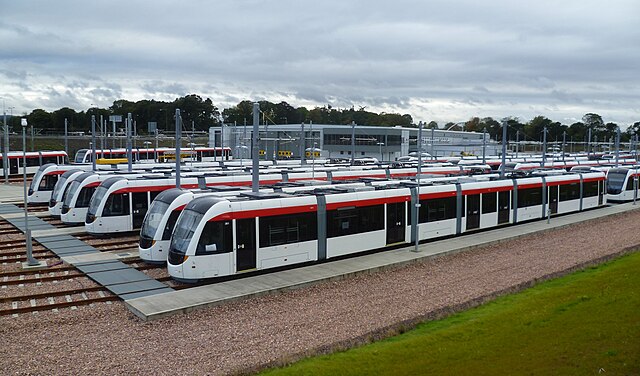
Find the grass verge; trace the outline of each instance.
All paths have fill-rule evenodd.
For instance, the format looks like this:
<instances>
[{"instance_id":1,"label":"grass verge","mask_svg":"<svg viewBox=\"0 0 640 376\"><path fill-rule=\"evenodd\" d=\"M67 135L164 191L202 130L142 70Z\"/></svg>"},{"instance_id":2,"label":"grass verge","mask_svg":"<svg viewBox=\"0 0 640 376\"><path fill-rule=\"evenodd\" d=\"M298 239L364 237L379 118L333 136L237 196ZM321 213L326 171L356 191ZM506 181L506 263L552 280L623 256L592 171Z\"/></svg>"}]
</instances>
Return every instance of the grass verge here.
<instances>
[{"instance_id":1,"label":"grass verge","mask_svg":"<svg viewBox=\"0 0 640 376\"><path fill-rule=\"evenodd\" d=\"M489 303L444 319L421 324L414 330L379 342L335 354L306 359L287 367L269 370L264 373L270 375L309 375L324 374L347 375L378 374L408 375L423 374L465 374L482 375L505 374L634 374L640 375L640 251L610 262L537 285L520 293L501 297Z\"/></svg>"}]
</instances>

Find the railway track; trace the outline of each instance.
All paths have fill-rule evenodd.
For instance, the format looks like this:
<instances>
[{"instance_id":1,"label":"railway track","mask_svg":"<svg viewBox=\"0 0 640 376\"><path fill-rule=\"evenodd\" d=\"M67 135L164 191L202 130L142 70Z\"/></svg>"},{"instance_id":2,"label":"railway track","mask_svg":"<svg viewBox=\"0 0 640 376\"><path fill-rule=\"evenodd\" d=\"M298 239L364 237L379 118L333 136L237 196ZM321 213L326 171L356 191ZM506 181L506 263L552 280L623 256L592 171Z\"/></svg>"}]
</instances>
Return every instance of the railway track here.
<instances>
[{"instance_id":1,"label":"railway track","mask_svg":"<svg viewBox=\"0 0 640 376\"><path fill-rule=\"evenodd\" d=\"M10 286L32 284L47 282L71 280L75 278L89 278L73 266L62 265L62 266L44 270L23 270L0 272L0 286ZM158 269L164 266L146 264L142 264L132 266L137 270L141 271ZM124 260L124 264L136 264L140 262L139 260ZM169 277L162 280L168 281Z\"/></svg>"},{"instance_id":2,"label":"railway track","mask_svg":"<svg viewBox=\"0 0 640 376\"><path fill-rule=\"evenodd\" d=\"M89 287L80 289L73 289L35 294L18 295L0 298L0 304L2 307L0 310L0 316L16 315L27 313L48 310L56 311L63 308L69 308L73 309L79 306L88 305L104 302L109 303L120 300L117 296L112 294L102 287Z\"/></svg>"},{"instance_id":3,"label":"railway track","mask_svg":"<svg viewBox=\"0 0 640 376\"><path fill-rule=\"evenodd\" d=\"M54 253L35 241L33 245L33 256L41 261L46 261L50 266L44 270L18 270L16 266L11 266L26 260L25 238L17 236L13 239L0 241L0 266L9 264L0 270L0 288L4 294L13 294L0 298L0 316L17 316L25 313L51 310L55 311L65 308L77 309L77 307L120 300L117 296L109 292L106 288L99 286L48 292L42 292L53 288L51 284L78 280L80 284L89 283L93 285L89 277L74 267L63 263ZM139 235L129 233L112 238L96 237L89 234L80 234L75 237L103 252L120 252L136 248L139 240ZM140 271L153 270L163 266L147 264L138 259L120 260ZM13 234L22 235L21 231L12 226L9 222L0 219L0 233L5 234ZM43 217L44 220L57 227L65 227L60 220L55 218ZM181 288L181 286L174 287L170 277L163 275L155 279L176 288ZM46 205L33 210L47 210Z\"/></svg>"}]
</instances>

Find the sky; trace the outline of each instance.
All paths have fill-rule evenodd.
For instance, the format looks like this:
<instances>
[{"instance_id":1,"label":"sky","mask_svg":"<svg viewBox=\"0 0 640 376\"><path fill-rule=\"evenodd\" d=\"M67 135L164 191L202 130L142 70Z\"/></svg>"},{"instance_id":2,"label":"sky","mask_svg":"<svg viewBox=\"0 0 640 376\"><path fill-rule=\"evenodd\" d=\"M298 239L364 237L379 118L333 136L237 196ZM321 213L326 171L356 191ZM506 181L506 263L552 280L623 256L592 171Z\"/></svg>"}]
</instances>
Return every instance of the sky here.
<instances>
[{"instance_id":1,"label":"sky","mask_svg":"<svg viewBox=\"0 0 640 376\"><path fill-rule=\"evenodd\" d=\"M150 99L169 101L193 93L212 100L218 108L228 108L243 100L285 101L297 108L330 105L335 108L364 107L367 111L412 114L414 121L459 122L475 116L499 119L512 115L525 122L539 115L567 124L580 120L585 113L595 113L624 127L640 120L640 27L637 21L640 11L639 0L544 0L528 1L487 0L359 1L259 0L123 1L119 0L71 1L0 0L0 93L3 109L16 115L39 108L51 111L68 106L80 112L94 106L108 107L117 99L137 100Z\"/></svg>"}]
</instances>

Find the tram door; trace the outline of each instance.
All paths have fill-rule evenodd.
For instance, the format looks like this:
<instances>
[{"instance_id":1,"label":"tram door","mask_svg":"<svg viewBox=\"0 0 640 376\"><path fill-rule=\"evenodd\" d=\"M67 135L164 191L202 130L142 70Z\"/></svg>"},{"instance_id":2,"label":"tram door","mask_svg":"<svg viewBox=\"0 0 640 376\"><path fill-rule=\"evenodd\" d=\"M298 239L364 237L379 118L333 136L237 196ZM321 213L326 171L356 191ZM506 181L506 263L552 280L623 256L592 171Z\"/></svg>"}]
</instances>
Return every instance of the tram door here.
<instances>
[{"instance_id":1,"label":"tram door","mask_svg":"<svg viewBox=\"0 0 640 376\"><path fill-rule=\"evenodd\" d=\"M405 203L403 202L401 203L393 203L387 204L387 237L386 244L392 244L401 242L405 242L405 216Z\"/></svg>"},{"instance_id":2,"label":"tram door","mask_svg":"<svg viewBox=\"0 0 640 376\"><path fill-rule=\"evenodd\" d=\"M9 158L9 172L11 175L18 174L18 162L19 162L17 158Z\"/></svg>"},{"instance_id":3,"label":"tram door","mask_svg":"<svg viewBox=\"0 0 640 376\"><path fill-rule=\"evenodd\" d=\"M558 192L559 186L552 186L550 187L549 188L549 209L551 213L552 214L556 214L558 210Z\"/></svg>"},{"instance_id":4,"label":"tram door","mask_svg":"<svg viewBox=\"0 0 640 376\"><path fill-rule=\"evenodd\" d=\"M256 267L256 241L255 230L256 232L255 218L249 218L245 219L236 219L236 263L238 272L257 268Z\"/></svg>"},{"instance_id":5,"label":"tram door","mask_svg":"<svg viewBox=\"0 0 640 376\"><path fill-rule=\"evenodd\" d=\"M470 230L479 228L480 222L480 194L475 194L471 195L467 195L466 216L466 230Z\"/></svg>"},{"instance_id":6,"label":"tram door","mask_svg":"<svg viewBox=\"0 0 640 376\"><path fill-rule=\"evenodd\" d=\"M509 223L510 205L510 191L499 191L498 194L498 224Z\"/></svg>"},{"instance_id":7,"label":"tram door","mask_svg":"<svg viewBox=\"0 0 640 376\"><path fill-rule=\"evenodd\" d=\"M132 203L133 229L140 228L142 224L148 208L148 203L147 192L133 192L132 195Z\"/></svg>"}]
</instances>

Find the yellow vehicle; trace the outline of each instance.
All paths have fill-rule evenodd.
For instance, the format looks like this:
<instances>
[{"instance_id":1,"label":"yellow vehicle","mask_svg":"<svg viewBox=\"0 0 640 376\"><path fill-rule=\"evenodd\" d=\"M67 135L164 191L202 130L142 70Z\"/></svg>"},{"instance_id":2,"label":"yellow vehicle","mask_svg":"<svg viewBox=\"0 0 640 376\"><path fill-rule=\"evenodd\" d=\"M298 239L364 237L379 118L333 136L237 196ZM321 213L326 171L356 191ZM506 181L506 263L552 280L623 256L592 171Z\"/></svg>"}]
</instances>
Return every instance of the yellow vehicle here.
<instances>
[{"instance_id":1,"label":"yellow vehicle","mask_svg":"<svg viewBox=\"0 0 640 376\"><path fill-rule=\"evenodd\" d=\"M104 165L123 164L128 163L128 159L126 158L99 158L97 159L96 160L96 164L100 165Z\"/></svg>"}]
</instances>

